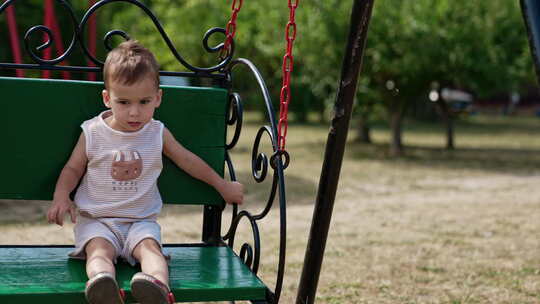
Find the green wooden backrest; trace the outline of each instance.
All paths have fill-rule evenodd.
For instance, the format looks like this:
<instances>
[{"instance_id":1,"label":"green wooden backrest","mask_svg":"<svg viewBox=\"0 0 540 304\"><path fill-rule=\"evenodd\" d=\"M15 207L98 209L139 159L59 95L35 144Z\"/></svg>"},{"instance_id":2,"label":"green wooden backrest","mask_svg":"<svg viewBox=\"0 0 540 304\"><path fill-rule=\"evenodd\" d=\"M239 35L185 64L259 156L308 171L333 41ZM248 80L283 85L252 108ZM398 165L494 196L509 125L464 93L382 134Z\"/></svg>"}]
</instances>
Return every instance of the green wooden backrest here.
<instances>
[{"instance_id":1,"label":"green wooden backrest","mask_svg":"<svg viewBox=\"0 0 540 304\"><path fill-rule=\"evenodd\" d=\"M80 123L93 117L105 109L101 100L102 82L31 79L0 77L0 107L1 111L0 126L0 199L51 200L56 181L74 146L81 132ZM184 146L202 158L223 177L224 167L227 93L225 89L163 86L163 102L156 112L155 118L162 121L165 125ZM159 180L159 189L165 203L221 205L222 200L218 193L211 187L188 176L165 157L163 161L164 168Z\"/></svg>"}]
</instances>

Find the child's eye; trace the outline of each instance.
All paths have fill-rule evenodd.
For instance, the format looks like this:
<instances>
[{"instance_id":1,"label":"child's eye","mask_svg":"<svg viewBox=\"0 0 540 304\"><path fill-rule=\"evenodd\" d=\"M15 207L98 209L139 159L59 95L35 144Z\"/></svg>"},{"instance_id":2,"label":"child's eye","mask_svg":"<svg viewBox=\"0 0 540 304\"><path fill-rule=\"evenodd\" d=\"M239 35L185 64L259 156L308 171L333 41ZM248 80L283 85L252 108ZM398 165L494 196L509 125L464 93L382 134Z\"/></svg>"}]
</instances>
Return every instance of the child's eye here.
<instances>
[{"instance_id":1,"label":"child's eye","mask_svg":"<svg viewBox=\"0 0 540 304\"><path fill-rule=\"evenodd\" d=\"M125 100L119 100L118 103L124 105L130 104L129 103L129 102Z\"/></svg>"},{"instance_id":2,"label":"child's eye","mask_svg":"<svg viewBox=\"0 0 540 304\"><path fill-rule=\"evenodd\" d=\"M139 102L144 105L145 104L151 103L150 102L150 100L146 99L144 99Z\"/></svg>"}]
</instances>

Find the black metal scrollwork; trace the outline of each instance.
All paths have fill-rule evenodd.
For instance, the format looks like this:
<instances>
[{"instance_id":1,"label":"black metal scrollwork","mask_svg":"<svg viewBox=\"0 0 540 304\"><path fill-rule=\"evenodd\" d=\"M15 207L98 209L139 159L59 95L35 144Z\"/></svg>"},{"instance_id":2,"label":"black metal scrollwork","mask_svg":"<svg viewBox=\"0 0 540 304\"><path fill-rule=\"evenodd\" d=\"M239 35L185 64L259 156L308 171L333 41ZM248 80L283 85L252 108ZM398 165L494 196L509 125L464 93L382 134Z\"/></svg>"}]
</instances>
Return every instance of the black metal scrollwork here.
<instances>
[{"instance_id":1,"label":"black metal scrollwork","mask_svg":"<svg viewBox=\"0 0 540 304\"><path fill-rule=\"evenodd\" d=\"M36 47L37 52L53 46L55 42L53 36L51 29L43 25L36 25L27 30L24 37L24 43L26 51L35 62L42 65L45 64L54 65L65 60L73 50L77 39L76 35L77 29L77 22L73 11L69 3L63 0L57 0L63 7L67 9L73 28L73 33L70 44L63 54L60 55L56 58L47 60L40 57L36 54L30 45L30 40L32 36L36 36L41 37L45 35L48 40L40 46ZM4 9L15 1L15 0L4 2L0 9L0 15Z\"/></svg>"},{"instance_id":2,"label":"black metal scrollwork","mask_svg":"<svg viewBox=\"0 0 540 304\"><path fill-rule=\"evenodd\" d=\"M282 287L285 261L286 235L286 206L284 176L285 165L282 157L274 157L279 156L277 141L277 126L271 99L265 83L259 71L249 60L241 58L232 61L226 71L231 75L233 70L236 66L245 66L255 77L265 103L268 124L259 128L252 147L251 166L252 176L257 183L262 183L268 175L272 175L272 183L268 199L262 211L256 215L244 210L238 211L239 206L233 204L231 226L223 237L231 248L234 244L235 236L239 222L244 218L250 221L253 237L254 248L246 242L241 246L239 255L246 264L256 274L258 270L260 259L260 238L258 226L258 221L263 219L269 213L278 193L279 206L280 232L279 259L278 263L276 284L271 298L273 303L278 303ZM236 174L229 153L236 143L239 137L242 122L241 113L242 109L239 94L234 93L231 88L229 111L233 111L229 116L228 125L235 125L235 130L231 144L227 145L226 162L231 180L236 180ZM273 151L270 161L266 154L260 151L261 142L264 137L270 140ZM285 155L286 164L289 160Z\"/></svg>"},{"instance_id":3,"label":"black metal scrollwork","mask_svg":"<svg viewBox=\"0 0 540 304\"><path fill-rule=\"evenodd\" d=\"M129 35L123 31L119 30L114 30L107 32L104 38L104 42L105 46L109 51L113 49L113 47L110 42L113 36L115 35L120 36L126 40L130 40L131 39Z\"/></svg>"},{"instance_id":4,"label":"black metal scrollwork","mask_svg":"<svg viewBox=\"0 0 540 304\"><path fill-rule=\"evenodd\" d=\"M234 54L234 41L231 45L230 51L226 57L222 58L216 57L220 61L216 64L208 67L201 67L190 64L187 60L183 58L166 33L156 17L149 8L137 0L102 0L97 2L86 11L80 23L76 19L73 9L67 1L63 0L54 0L58 3L68 12L73 26L73 32L70 44L64 53L53 59L46 59L39 56L37 53L51 47L58 42L54 40L51 29L43 25L36 25L27 30L24 37L24 43L26 51L36 64L8 63L0 62L0 68L19 69L58 70L93 72L99 72L104 63L90 53L84 38L84 31L91 16L95 14L98 9L110 3L119 2L127 3L135 6L139 8L151 19L157 30L168 47L177 60L179 62L191 72L182 72L160 71L160 75L168 75L188 77L204 77L223 79L225 76L222 72L232 59ZM61 65L58 64L66 60L73 52L77 44L81 47L86 57L99 67L81 67ZM202 40L202 45L205 51L209 53L219 53L223 47L223 42L215 46L209 46L208 41L211 36L217 33L225 34L225 29L216 27L208 30L205 34ZM120 36L127 40L131 38L128 33L118 29L108 31L103 40L105 48L109 50L112 49L111 40L112 36ZM47 37L47 41L33 49L30 44L31 37L37 37ZM15 4L16 0L8 0L0 5L0 14L2 14L8 6Z\"/></svg>"},{"instance_id":5,"label":"black metal scrollwork","mask_svg":"<svg viewBox=\"0 0 540 304\"><path fill-rule=\"evenodd\" d=\"M243 244L240 251L240 256L253 273L257 274L259 265L260 257L260 236L258 226L254 217L246 210L242 210L240 213L235 216L232 223L229 231L228 246L232 248L234 245L236 229L237 229L238 225L242 218L247 218L250 222L253 234L253 242L255 247L255 251L253 253L253 249L250 244L246 243ZM246 252L249 254L246 256Z\"/></svg>"},{"instance_id":6,"label":"black metal scrollwork","mask_svg":"<svg viewBox=\"0 0 540 304\"><path fill-rule=\"evenodd\" d=\"M241 129L243 120L243 110L241 96L237 93L231 93L229 96L228 115L227 124L231 126L235 125L235 131L230 143L226 144L226 149L229 150L235 147L236 143L237 143L241 133Z\"/></svg>"}]
</instances>

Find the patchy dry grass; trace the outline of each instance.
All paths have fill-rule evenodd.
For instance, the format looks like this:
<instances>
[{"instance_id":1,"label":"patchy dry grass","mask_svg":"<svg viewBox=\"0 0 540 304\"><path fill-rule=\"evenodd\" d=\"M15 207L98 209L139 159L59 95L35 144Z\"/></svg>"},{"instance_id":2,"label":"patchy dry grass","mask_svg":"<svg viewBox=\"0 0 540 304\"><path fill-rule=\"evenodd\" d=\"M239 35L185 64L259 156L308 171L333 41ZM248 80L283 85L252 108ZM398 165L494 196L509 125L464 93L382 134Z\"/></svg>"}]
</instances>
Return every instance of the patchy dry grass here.
<instances>
[{"instance_id":1,"label":"patchy dry grass","mask_svg":"<svg viewBox=\"0 0 540 304\"><path fill-rule=\"evenodd\" d=\"M443 129L436 125L413 124L405 130L404 142L407 146L407 157L391 159L386 155L387 130L379 127L373 131L374 145L367 145L350 142L347 149L319 286L317 303L540 303L540 120L531 118L496 118L476 117L457 125L456 150L451 152L440 149L444 144ZM289 130L288 149L293 156L291 165L287 170L288 220L288 238L287 267L281 303L294 303L308 236L328 127L317 125L292 125ZM27 204L17 207L11 202L3 202L1 243L71 243L72 239L70 226L60 229L43 223L43 205ZM166 207L161 219L165 241L199 241L201 218L193 216L199 208ZM250 177L250 160L252 140L257 129L249 122L232 158L237 164L239 179L248 185L247 205L250 210L261 210L269 187L255 186ZM272 285L277 257L278 223L275 209L261 224L263 237L261 276ZM238 240L250 240L249 229L243 227Z\"/></svg>"}]
</instances>

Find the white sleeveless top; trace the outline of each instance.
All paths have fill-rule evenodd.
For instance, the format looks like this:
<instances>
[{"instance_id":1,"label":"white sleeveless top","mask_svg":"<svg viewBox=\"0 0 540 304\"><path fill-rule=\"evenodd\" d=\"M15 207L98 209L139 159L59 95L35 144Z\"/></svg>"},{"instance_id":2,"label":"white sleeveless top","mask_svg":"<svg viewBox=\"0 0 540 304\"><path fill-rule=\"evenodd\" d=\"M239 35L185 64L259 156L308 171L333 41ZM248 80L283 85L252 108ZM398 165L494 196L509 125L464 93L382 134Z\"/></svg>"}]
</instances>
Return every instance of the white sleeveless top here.
<instances>
[{"instance_id":1,"label":"white sleeveless top","mask_svg":"<svg viewBox=\"0 0 540 304\"><path fill-rule=\"evenodd\" d=\"M91 119L86 121L81 125L86 139L86 154L88 159L87 170L77 191L74 200L79 209L82 216L97 218L107 217L143 219L156 218L161 210L162 202L157 186L157 181L162 169L163 124L159 121L153 119L136 132L124 132L112 129L104 120L112 112L106 111Z\"/></svg>"}]
</instances>

